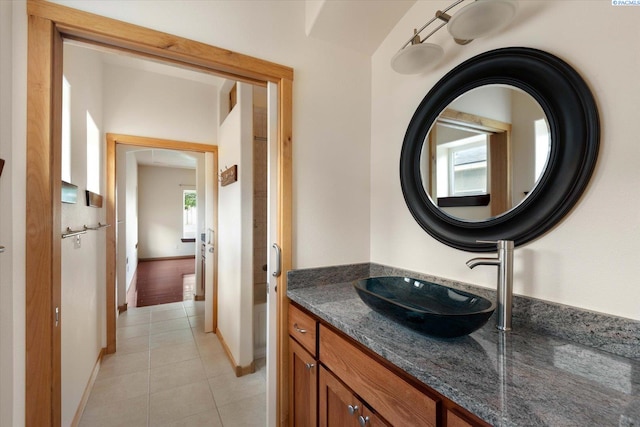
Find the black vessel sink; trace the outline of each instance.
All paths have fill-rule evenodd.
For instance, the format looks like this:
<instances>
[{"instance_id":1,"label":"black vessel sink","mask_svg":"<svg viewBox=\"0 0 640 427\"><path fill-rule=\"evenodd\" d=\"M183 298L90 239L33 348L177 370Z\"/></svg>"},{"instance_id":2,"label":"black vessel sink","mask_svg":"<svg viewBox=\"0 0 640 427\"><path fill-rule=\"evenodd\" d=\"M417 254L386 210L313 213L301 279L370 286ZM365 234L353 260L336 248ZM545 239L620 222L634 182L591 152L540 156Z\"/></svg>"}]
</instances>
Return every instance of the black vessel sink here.
<instances>
[{"instance_id":1,"label":"black vessel sink","mask_svg":"<svg viewBox=\"0 0 640 427\"><path fill-rule=\"evenodd\" d=\"M405 326L427 335L446 338L458 337L469 334L484 325L495 310L495 303L485 298L473 294L430 282L404 277L374 277L357 281L353 284L360 298L375 311Z\"/></svg>"}]
</instances>

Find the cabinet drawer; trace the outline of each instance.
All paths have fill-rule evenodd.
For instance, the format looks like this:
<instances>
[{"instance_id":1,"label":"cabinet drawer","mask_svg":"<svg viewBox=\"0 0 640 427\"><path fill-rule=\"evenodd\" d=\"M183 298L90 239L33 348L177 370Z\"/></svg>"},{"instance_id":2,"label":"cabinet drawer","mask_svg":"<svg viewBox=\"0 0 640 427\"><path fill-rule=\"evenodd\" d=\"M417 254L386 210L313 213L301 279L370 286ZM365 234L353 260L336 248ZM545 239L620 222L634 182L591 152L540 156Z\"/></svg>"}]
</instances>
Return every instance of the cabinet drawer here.
<instances>
[{"instance_id":1,"label":"cabinet drawer","mask_svg":"<svg viewBox=\"0 0 640 427\"><path fill-rule=\"evenodd\" d=\"M436 426L437 413L439 402L415 388L371 357L366 354L329 329L320 325L320 361L377 412L381 416L395 426Z\"/></svg>"},{"instance_id":2,"label":"cabinet drawer","mask_svg":"<svg viewBox=\"0 0 640 427\"><path fill-rule=\"evenodd\" d=\"M313 357L316 357L316 337L317 323L313 318L294 306L289 304L288 328L290 336L297 340Z\"/></svg>"},{"instance_id":3,"label":"cabinet drawer","mask_svg":"<svg viewBox=\"0 0 640 427\"><path fill-rule=\"evenodd\" d=\"M464 418L458 414L458 412L454 410L448 409L446 419L446 427L475 427Z\"/></svg>"}]
</instances>

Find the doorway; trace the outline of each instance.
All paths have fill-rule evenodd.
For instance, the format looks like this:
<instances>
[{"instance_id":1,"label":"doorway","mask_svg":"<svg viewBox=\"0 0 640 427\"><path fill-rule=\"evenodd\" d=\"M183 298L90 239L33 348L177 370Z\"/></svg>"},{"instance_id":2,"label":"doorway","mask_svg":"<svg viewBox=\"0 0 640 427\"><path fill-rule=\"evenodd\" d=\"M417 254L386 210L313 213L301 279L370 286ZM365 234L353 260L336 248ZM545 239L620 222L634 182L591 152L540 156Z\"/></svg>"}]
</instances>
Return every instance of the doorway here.
<instances>
[{"instance_id":1,"label":"doorway","mask_svg":"<svg viewBox=\"0 0 640 427\"><path fill-rule=\"evenodd\" d=\"M106 176L107 188L106 192L107 208L107 223L113 224L117 223L116 202L117 187L116 182L117 172L116 167L117 147L130 148L136 147L141 148L171 150L198 153L202 153L204 157L203 191L205 201L204 216L205 220L203 226L204 230L215 230L217 226L217 187L214 172L217 168L217 156L218 150L217 146L203 144L127 135L107 134L107 167ZM217 293L216 278L217 258L213 256L211 262L206 267L211 280L207 281L203 294L208 297L205 306L205 331L215 331L217 327ZM117 251L116 226L107 230L107 278L117 276ZM113 282L107 281L107 306L111 305L115 307L117 304L114 278ZM116 350L116 337L114 332L111 338L107 333L107 349L110 345ZM208 237L204 234L210 246L216 248L215 233ZM115 328L115 312L112 325L109 324L109 320L107 315L107 330L111 327Z\"/></svg>"},{"instance_id":2,"label":"doorway","mask_svg":"<svg viewBox=\"0 0 640 427\"><path fill-rule=\"evenodd\" d=\"M274 204L277 210L277 243L282 250L280 270L285 271L291 269L291 199L292 89L293 71L289 68L193 41L45 2L28 2L28 80L27 185L26 250L30 255L26 262L26 425L60 425L60 318L54 314L60 305L60 255L61 231L60 210L61 178L59 165L61 147L62 39L67 38L96 44L219 75L254 84L273 86L278 99L277 112L278 197ZM277 350L277 410L269 424L282 423L287 419L287 402L286 279L281 275L277 280L277 313L274 317L277 325L276 342L271 343ZM115 277L107 273L106 335L107 353L115 351L115 326L116 304L113 296ZM115 200L106 198L108 208ZM107 262L114 263L115 258L107 256ZM116 241L107 239L111 247Z\"/></svg>"}]
</instances>

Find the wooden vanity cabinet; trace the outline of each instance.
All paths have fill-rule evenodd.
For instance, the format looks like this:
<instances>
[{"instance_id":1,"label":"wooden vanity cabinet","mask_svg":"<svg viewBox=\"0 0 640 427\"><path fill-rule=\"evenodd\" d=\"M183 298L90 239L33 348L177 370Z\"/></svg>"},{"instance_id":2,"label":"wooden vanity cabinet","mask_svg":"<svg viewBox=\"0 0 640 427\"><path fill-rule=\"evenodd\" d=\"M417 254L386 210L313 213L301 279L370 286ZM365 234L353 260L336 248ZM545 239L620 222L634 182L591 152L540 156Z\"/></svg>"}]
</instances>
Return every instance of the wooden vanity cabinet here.
<instances>
[{"instance_id":1,"label":"wooden vanity cabinet","mask_svg":"<svg viewBox=\"0 0 640 427\"><path fill-rule=\"evenodd\" d=\"M421 383L349 338L320 322L314 317L294 305L289 305L290 360L289 369L289 425L295 427L379 427L386 426L409 427L491 427L487 423L425 385Z\"/></svg>"}]
</instances>

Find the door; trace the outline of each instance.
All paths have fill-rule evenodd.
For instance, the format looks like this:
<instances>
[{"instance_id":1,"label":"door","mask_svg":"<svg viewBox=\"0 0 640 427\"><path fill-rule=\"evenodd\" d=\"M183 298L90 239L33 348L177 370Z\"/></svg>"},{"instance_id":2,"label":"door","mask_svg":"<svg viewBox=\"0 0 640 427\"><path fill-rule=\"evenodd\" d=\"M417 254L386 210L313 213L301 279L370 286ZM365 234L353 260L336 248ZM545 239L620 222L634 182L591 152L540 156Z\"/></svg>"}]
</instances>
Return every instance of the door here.
<instances>
[{"instance_id":1,"label":"door","mask_svg":"<svg viewBox=\"0 0 640 427\"><path fill-rule=\"evenodd\" d=\"M323 367L320 370L319 405L319 427L358 427L358 417L360 413L362 405L360 401L355 397L351 391Z\"/></svg>"},{"instance_id":2,"label":"door","mask_svg":"<svg viewBox=\"0 0 640 427\"><path fill-rule=\"evenodd\" d=\"M268 82L267 89L267 214L267 241L270 247L266 249L270 255L267 261L267 357L266 365L267 413L267 427L276 427L278 409L277 404L277 378L278 342L277 332L278 316L277 310L278 300L276 292L278 277L281 272L281 260L273 245L278 245L277 249L282 246L277 243L278 233L277 215L278 187L278 89L276 84Z\"/></svg>"},{"instance_id":3,"label":"door","mask_svg":"<svg viewBox=\"0 0 640 427\"><path fill-rule=\"evenodd\" d=\"M317 361L300 345L290 337L289 354L289 368L290 372L289 377L290 385L291 401L290 425L297 427L316 427L317 423L317 400L318 368Z\"/></svg>"},{"instance_id":4,"label":"door","mask_svg":"<svg viewBox=\"0 0 640 427\"><path fill-rule=\"evenodd\" d=\"M319 427L383 427L389 425L367 407L341 382L336 377L323 367L320 367L320 378L318 406L319 406Z\"/></svg>"}]
</instances>

